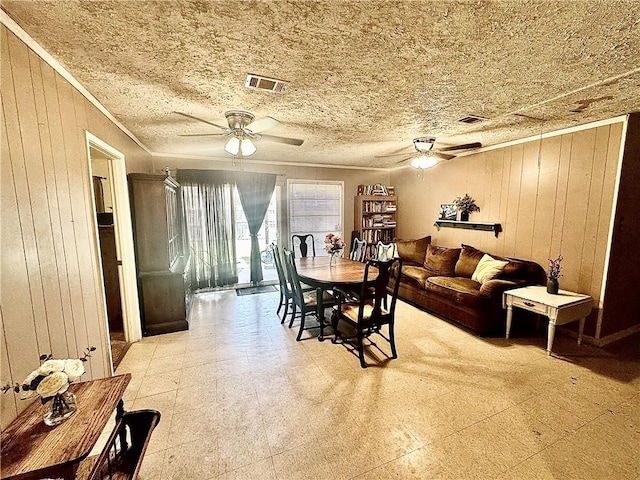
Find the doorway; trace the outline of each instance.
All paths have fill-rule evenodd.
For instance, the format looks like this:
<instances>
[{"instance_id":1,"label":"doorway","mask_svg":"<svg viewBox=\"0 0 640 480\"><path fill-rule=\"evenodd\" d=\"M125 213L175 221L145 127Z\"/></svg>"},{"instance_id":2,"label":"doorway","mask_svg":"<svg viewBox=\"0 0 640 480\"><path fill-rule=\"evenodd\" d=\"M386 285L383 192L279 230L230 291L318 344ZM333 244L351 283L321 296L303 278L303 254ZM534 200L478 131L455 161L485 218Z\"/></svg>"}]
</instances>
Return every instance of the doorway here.
<instances>
[{"instance_id":1,"label":"doorway","mask_svg":"<svg viewBox=\"0 0 640 480\"><path fill-rule=\"evenodd\" d=\"M281 185L276 185L262 225L257 237L260 245L263 276L262 285L277 284L278 278L274 263L268 248L272 241L280 242L280 234L279 230L280 220L280 213ZM237 189L234 187L234 201L235 244L237 263L238 279L237 286L250 286L250 264L251 242L248 224L242 207Z\"/></svg>"},{"instance_id":2,"label":"doorway","mask_svg":"<svg viewBox=\"0 0 640 480\"><path fill-rule=\"evenodd\" d=\"M138 302L131 220L124 155L87 132L87 148L93 195L95 225L99 262L104 292L106 321L104 325L105 335L109 340L114 371L130 344L141 339L141 328Z\"/></svg>"}]
</instances>

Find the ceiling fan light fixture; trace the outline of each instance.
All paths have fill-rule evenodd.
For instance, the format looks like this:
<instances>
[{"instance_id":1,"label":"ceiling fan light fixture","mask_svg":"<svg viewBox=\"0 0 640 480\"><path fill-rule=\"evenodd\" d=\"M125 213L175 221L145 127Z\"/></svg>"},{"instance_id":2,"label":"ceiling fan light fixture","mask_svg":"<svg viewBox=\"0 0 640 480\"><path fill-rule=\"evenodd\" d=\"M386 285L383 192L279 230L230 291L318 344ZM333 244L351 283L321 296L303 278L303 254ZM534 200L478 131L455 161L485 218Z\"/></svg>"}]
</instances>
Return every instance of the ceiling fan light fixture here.
<instances>
[{"instance_id":1,"label":"ceiling fan light fixture","mask_svg":"<svg viewBox=\"0 0 640 480\"><path fill-rule=\"evenodd\" d=\"M420 155L411 161L410 165L414 168L422 170L434 167L439 162L436 158L430 155Z\"/></svg>"},{"instance_id":2,"label":"ceiling fan light fixture","mask_svg":"<svg viewBox=\"0 0 640 480\"><path fill-rule=\"evenodd\" d=\"M251 140L247 138L244 139L240 141L240 152L241 152L243 156L249 156L255 153L256 152L256 148L255 146Z\"/></svg>"},{"instance_id":3,"label":"ceiling fan light fixture","mask_svg":"<svg viewBox=\"0 0 640 480\"><path fill-rule=\"evenodd\" d=\"M240 150L240 139L234 136L229 139L224 148L224 150L228 153L232 155L237 155Z\"/></svg>"}]
</instances>

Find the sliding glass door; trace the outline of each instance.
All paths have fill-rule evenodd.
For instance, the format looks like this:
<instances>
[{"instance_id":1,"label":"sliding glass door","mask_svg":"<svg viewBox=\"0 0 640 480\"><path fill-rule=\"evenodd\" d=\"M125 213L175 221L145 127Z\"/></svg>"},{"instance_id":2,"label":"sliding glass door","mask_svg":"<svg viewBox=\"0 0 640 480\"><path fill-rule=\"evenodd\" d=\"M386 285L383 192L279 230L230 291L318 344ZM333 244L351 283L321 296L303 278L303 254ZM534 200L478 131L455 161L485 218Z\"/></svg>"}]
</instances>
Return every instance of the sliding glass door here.
<instances>
[{"instance_id":1,"label":"sliding glass door","mask_svg":"<svg viewBox=\"0 0 640 480\"><path fill-rule=\"evenodd\" d=\"M263 283L277 281L277 273L271 257L268 251L268 247L271 242L279 240L279 203L281 187L276 185L265 219L258 235L258 239L261 252L263 275ZM234 207L235 237L238 277L238 285L250 284L250 261L251 243L250 234L247 221L243 211L237 189L234 188Z\"/></svg>"}]
</instances>

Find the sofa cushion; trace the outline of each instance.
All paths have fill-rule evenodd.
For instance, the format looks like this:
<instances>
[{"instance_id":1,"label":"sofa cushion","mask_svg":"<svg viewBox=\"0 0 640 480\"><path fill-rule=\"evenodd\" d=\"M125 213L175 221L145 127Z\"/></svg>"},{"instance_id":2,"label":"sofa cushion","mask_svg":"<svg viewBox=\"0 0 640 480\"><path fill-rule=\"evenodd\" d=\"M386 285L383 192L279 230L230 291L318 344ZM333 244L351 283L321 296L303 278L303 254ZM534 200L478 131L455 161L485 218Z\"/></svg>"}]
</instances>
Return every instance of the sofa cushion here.
<instances>
[{"instance_id":1,"label":"sofa cushion","mask_svg":"<svg viewBox=\"0 0 640 480\"><path fill-rule=\"evenodd\" d=\"M401 281L406 281L404 280L409 279L414 282L418 285L423 288L425 287L426 281L431 275L426 269L422 267L410 266L404 266L401 273Z\"/></svg>"},{"instance_id":2,"label":"sofa cushion","mask_svg":"<svg viewBox=\"0 0 640 480\"><path fill-rule=\"evenodd\" d=\"M528 267L526 263L512 259L507 259L508 263L503 270L499 277L500 278L509 280L522 278L526 273ZM499 258L498 256L493 258Z\"/></svg>"},{"instance_id":3,"label":"sofa cushion","mask_svg":"<svg viewBox=\"0 0 640 480\"><path fill-rule=\"evenodd\" d=\"M460 254L461 250L460 248L448 248L429 244L424 262L424 266L428 271L430 275L443 276L453 276L455 273L455 266Z\"/></svg>"},{"instance_id":4,"label":"sofa cushion","mask_svg":"<svg viewBox=\"0 0 640 480\"><path fill-rule=\"evenodd\" d=\"M509 262L508 261L496 260L489 255L485 254L478 264L471 278L479 283L483 283L497 277Z\"/></svg>"},{"instance_id":5,"label":"sofa cushion","mask_svg":"<svg viewBox=\"0 0 640 480\"><path fill-rule=\"evenodd\" d=\"M455 276L471 278L479 262L485 253L469 245L462 244L461 252L458 260L455 266Z\"/></svg>"},{"instance_id":6,"label":"sofa cushion","mask_svg":"<svg viewBox=\"0 0 640 480\"><path fill-rule=\"evenodd\" d=\"M425 258L428 245L431 243L431 236L426 236L422 238L414 240L410 240L394 239L397 249L397 253L404 262L410 262L418 264L423 264Z\"/></svg>"},{"instance_id":7,"label":"sofa cushion","mask_svg":"<svg viewBox=\"0 0 640 480\"><path fill-rule=\"evenodd\" d=\"M434 290L446 296L455 293L461 293L475 295L479 295L481 286L479 282L463 277L456 277L436 276L434 277L430 277L427 281L427 285L429 289Z\"/></svg>"}]
</instances>

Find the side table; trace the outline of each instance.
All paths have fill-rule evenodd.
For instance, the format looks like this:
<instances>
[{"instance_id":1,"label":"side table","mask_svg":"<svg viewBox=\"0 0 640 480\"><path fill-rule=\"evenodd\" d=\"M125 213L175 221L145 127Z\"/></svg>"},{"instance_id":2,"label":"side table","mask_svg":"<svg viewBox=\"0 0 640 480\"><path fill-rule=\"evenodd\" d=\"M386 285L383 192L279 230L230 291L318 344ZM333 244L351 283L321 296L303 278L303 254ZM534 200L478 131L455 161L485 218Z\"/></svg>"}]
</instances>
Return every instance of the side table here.
<instances>
[{"instance_id":1,"label":"side table","mask_svg":"<svg viewBox=\"0 0 640 480\"><path fill-rule=\"evenodd\" d=\"M591 312L593 300L590 296L559 289L558 294L548 294L545 286L529 286L506 291L503 295L503 308L507 308L506 329L506 338L509 338L514 306L516 307L549 317L547 348L547 355L551 354L556 325L563 325L578 320L580 321L578 337L578 344L581 344L586 316Z\"/></svg>"}]
</instances>

